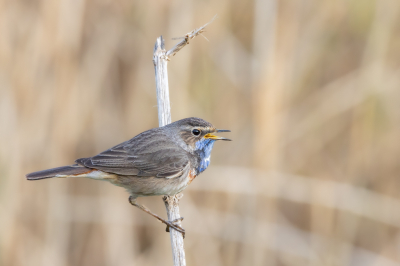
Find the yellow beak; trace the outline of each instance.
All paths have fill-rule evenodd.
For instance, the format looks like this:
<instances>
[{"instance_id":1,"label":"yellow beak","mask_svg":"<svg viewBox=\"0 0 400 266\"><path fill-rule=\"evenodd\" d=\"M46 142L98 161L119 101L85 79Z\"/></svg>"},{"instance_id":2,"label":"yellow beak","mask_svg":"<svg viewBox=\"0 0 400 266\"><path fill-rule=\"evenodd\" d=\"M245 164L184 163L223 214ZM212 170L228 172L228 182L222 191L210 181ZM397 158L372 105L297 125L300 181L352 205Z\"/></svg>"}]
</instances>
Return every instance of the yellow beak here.
<instances>
[{"instance_id":1,"label":"yellow beak","mask_svg":"<svg viewBox=\"0 0 400 266\"><path fill-rule=\"evenodd\" d=\"M209 133L207 134L203 137L207 139L220 140L231 141L231 139L229 139L222 137L217 136L211 133ZM230 131L224 130L217 130L217 132L228 132Z\"/></svg>"}]
</instances>

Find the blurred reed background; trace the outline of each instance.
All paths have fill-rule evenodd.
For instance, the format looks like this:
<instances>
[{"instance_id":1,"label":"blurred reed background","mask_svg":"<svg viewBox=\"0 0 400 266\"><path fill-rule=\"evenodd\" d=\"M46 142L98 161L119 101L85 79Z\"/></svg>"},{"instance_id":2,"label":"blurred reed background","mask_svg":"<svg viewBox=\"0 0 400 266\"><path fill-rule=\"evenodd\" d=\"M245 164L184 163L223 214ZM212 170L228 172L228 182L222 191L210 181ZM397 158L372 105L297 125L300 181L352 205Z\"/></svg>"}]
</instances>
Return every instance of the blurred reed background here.
<instances>
[{"instance_id":1,"label":"blurred reed background","mask_svg":"<svg viewBox=\"0 0 400 266\"><path fill-rule=\"evenodd\" d=\"M84 265L172 265L169 236L164 227L153 218L130 205L126 191L109 184L91 180L65 179L28 182L23 175L29 172L70 164L77 158L91 156L157 125L157 112L152 51L156 38L162 34L169 49L184 34L206 23L217 13L219 17L206 30L208 41L198 36L168 63L173 120L194 116L204 118L218 127L231 129L232 143L218 143L214 148L212 166L189 186L181 203L181 209L187 234L185 241L188 265L380 265L400 265L400 1L387 0L291 1L286 0L212 1L175 0L169 1L85 0L0 0L0 266L29 265L51 266ZM141 202L165 218L165 210L161 197L141 198Z\"/></svg>"}]
</instances>

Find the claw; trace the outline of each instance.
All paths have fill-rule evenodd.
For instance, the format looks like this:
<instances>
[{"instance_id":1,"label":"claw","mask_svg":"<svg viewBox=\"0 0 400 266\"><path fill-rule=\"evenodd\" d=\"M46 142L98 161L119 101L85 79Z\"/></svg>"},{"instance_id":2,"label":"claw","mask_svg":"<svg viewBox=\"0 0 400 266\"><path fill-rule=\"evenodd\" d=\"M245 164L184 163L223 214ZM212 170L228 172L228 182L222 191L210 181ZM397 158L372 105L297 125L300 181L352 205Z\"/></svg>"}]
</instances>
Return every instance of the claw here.
<instances>
[{"instance_id":1,"label":"claw","mask_svg":"<svg viewBox=\"0 0 400 266\"><path fill-rule=\"evenodd\" d=\"M185 237L185 229L184 229L180 226L177 224L176 223L181 221L185 218L183 217L179 217L181 218L178 218L172 221L168 221L168 223L166 220L165 224L167 225L166 230L166 232L170 232L170 230L169 228L171 227L177 231L181 232L184 239Z\"/></svg>"},{"instance_id":2,"label":"claw","mask_svg":"<svg viewBox=\"0 0 400 266\"><path fill-rule=\"evenodd\" d=\"M184 217L181 217L176 219L170 222L174 223L179 222L184 220Z\"/></svg>"}]
</instances>

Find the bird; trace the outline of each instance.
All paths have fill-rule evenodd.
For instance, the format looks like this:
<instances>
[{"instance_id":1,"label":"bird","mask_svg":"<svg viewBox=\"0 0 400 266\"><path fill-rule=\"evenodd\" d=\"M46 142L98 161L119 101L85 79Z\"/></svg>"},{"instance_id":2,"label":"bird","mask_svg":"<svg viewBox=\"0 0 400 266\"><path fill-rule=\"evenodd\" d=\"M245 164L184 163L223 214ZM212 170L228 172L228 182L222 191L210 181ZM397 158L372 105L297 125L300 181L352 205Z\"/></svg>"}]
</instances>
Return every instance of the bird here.
<instances>
[{"instance_id":1,"label":"bird","mask_svg":"<svg viewBox=\"0 0 400 266\"><path fill-rule=\"evenodd\" d=\"M164 126L151 129L143 132L129 140L121 143L92 157L76 159L75 164L30 173L26 175L27 180L38 180L52 178L61 178L80 177L111 182L111 184L125 188L129 194L129 202L134 206L153 216L167 226L166 231L172 228L180 232L185 236L185 230L177 224L178 219L182 221L183 217L172 221L166 221L143 205L137 202L138 197L164 195L168 196L175 195L183 191L196 177L207 169L210 163L211 152L215 142L219 140L230 141L232 140L215 135L215 133L230 132L230 130L217 129L210 123L200 118L191 117L182 119Z\"/></svg>"}]
</instances>

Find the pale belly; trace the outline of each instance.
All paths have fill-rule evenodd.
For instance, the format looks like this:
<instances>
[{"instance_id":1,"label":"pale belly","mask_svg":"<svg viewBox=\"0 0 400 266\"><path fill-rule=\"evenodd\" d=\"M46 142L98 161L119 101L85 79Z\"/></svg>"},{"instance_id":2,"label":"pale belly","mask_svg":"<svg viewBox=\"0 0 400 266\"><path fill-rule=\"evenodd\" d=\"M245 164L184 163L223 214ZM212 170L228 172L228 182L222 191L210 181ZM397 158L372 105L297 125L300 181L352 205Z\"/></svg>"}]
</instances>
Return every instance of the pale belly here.
<instances>
[{"instance_id":1,"label":"pale belly","mask_svg":"<svg viewBox=\"0 0 400 266\"><path fill-rule=\"evenodd\" d=\"M194 180L195 176L195 171L193 170L188 172L188 174L173 178L167 179L169 178L148 177L126 176L119 176L115 179L106 180L116 185L124 188L129 192L131 196L138 197L148 196L163 195L173 195L177 194L181 192Z\"/></svg>"}]
</instances>

